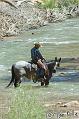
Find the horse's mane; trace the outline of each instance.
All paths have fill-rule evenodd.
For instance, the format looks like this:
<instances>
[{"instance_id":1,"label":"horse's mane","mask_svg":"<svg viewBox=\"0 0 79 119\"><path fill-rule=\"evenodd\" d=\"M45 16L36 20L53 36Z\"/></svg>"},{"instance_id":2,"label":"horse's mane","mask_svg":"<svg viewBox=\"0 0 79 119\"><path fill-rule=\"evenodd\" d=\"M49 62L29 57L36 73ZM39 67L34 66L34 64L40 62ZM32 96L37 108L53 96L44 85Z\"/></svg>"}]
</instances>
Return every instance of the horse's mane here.
<instances>
[{"instance_id":1,"label":"horse's mane","mask_svg":"<svg viewBox=\"0 0 79 119\"><path fill-rule=\"evenodd\" d=\"M55 61L53 60L49 61L46 61L46 64L50 66L50 65L54 65L55 63Z\"/></svg>"},{"instance_id":2,"label":"horse's mane","mask_svg":"<svg viewBox=\"0 0 79 119\"><path fill-rule=\"evenodd\" d=\"M54 67L56 63L54 60L53 62L51 62L47 63L48 68L50 71L53 67L54 69Z\"/></svg>"}]
</instances>

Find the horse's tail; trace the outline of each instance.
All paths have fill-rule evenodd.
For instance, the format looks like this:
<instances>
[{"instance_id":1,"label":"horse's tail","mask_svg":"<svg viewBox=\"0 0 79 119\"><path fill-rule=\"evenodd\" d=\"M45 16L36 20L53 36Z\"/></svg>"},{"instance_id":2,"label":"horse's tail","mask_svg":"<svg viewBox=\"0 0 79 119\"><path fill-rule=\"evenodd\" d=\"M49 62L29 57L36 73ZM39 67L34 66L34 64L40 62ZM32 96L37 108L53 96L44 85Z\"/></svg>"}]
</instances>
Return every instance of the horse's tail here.
<instances>
[{"instance_id":1,"label":"horse's tail","mask_svg":"<svg viewBox=\"0 0 79 119\"><path fill-rule=\"evenodd\" d=\"M14 64L13 63L11 70L12 77L10 83L6 86L8 87L14 82L15 76L14 68Z\"/></svg>"}]
</instances>

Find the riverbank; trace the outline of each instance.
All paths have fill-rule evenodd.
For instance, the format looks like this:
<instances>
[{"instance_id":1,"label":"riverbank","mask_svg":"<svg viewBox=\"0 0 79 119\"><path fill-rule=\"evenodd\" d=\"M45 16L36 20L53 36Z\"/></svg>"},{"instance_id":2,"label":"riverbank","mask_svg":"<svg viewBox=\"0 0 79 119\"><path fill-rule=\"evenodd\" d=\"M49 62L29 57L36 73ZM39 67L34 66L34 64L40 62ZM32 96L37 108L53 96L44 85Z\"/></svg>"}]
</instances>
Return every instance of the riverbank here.
<instances>
[{"instance_id":1,"label":"riverbank","mask_svg":"<svg viewBox=\"0 0 79 119\"><path fill-rule=\"evenodd\" d=\"M57 8L50 10L52 9L46 9L48 10L42 9L40 9L40 8L36 6L37 5L31 2L28 2L28 0L24 1L21 2L17 0L18 1L13 0L12 2L16 7L11 6L8 4L1 2L0 5L0 39L4 38L2 37L14 36L18 35L26 31L27 33L27 30L36 29L43 26L48 25L48 23L59 22L60 22L68 18L73 17L77 17L79 14L79 7L77 6L72 6L71 9L64 8L61 10L60 10Z\"/></svg>"}]
</instances>

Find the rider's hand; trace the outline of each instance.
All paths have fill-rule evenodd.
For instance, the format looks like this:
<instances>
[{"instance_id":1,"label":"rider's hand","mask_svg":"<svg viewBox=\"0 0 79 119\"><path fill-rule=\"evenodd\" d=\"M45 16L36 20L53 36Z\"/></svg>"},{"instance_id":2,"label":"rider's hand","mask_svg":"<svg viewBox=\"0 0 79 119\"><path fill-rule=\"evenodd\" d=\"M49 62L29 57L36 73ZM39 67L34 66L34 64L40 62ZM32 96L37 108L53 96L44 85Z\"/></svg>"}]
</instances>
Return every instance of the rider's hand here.
<instances>
[{"instance_id":1,"label":"rider's hand","mask_svg":"<svg viewBox=\"0 0 79 119\"><path fill-rule=\"evenodd\" d=\"M46 61L44 57L42 61L45 62Z\"/></svg>"}]
</instances>

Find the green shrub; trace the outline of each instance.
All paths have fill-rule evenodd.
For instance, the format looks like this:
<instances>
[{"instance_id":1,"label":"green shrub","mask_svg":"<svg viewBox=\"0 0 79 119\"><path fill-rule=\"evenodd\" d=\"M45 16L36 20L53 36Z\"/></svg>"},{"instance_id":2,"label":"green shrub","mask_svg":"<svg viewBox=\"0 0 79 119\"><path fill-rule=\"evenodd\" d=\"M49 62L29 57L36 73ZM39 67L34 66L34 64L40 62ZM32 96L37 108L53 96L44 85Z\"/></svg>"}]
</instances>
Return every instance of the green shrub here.
<instances>
[{"instance_id":1,"label":"green shrub","mask_svg":"<svg viewBox=\"0 0 79 119\"><path fill-rule=\"evenodd\" d=\"M76 5L74 4L78 5L79 4L79 0L41 0L43 1L39 4L40 8L48 9L52 9L56 7L60 8L65 7L67 7L71 5Z\"/></svg>"},{"instance_id":2,"label":"green shrub","mask_svg":"<svg viewBox=\"0 0 79 119\"><path fill-rule=\"evenodd\" d=\"M55 0L42 0L42 3L40 5L41 8L47 9L51 9L56 7L56 5L57 1Z\"/></svg>"}]
</instances>

